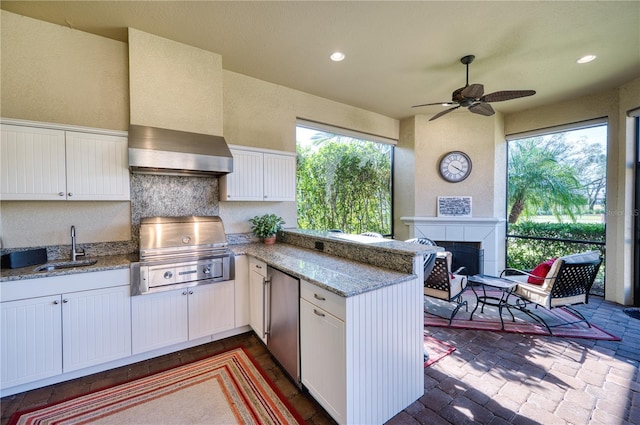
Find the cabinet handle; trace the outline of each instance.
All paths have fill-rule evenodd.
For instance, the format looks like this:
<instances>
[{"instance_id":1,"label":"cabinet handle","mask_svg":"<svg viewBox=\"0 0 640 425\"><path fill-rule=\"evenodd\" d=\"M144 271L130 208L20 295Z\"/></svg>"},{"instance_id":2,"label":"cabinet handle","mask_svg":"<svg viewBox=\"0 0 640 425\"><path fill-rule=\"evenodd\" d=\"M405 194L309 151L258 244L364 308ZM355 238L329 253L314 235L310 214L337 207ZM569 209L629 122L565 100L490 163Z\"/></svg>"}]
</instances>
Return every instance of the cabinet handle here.
<instances>
[{"instance_id":1,"label":"cabinet handle","mask_svg":"<svg viewBox=\"0 0 640 425\"><path fill-rule=\"evenodd\" d=\"M321 312L316 309L312 310L315 312L313 313L321 317L325 317L325 314Z\"/></svg>"},{"instance_id":2,"label":"cabinet handle","mask_svg":"<svg viewBox=\"0 0 640 425\"><path fill-rule=\"evenodd\" d=\"M181 294L183 295L187 295L188 293L189 292L185 291Z\"/></svg>"},{"instance_id":3,"label":"cabinet handle","mask_svg":"<svg viewBox=\"0 0 640 425\"><path fill-rule=\"evenodd\" d=\"M259 265L254 266L258 269L262 269L262 267L263 266Z\"/></svg>"},{"instance_id":4,"label":"cabinet handle","mask_svg":"<svg viewBox=\"0 0 640 425\"><path fill-rule=\"evenodd\" d=\"M67 303L70 301L67 299L63 299L62 303L63 301L63 303Z\"/></svg>"},{"instance_id":5,"label":"cabinet handle","mask_svg":"<svg viewBox=\"0 0 640 425\"><path fill-rule=\"evenodd\" d=\"M187 292L191 295L193 294L193 291L191 290Z\"/></svg>"},{"instance_id":6,"label":"cabinet handle","mask_svg":"<svg viewBox=\"0 0 640 425\"><path fill-rule=\"evenodd\" d=\"M315 293L314 294L314 298L321 301L326 301L326 298L319 295Z\"/></svg>"},{"instance_id":7,"label":"cabinet handle","mask_svg":"<svg viewBox=\"0 0 640 425\"><path fill-rule=\"evenodd\" d=\"M262 338L265 339L270 332L270 323L267 322L270 321L271 313L270 315L271 299L271 287L270 285L271 281L271 277L267 278L263 278L263 334ZM270 288L267 292L267 285ZM267 314L269 314L269 318L267 319ZM268 294L268 299L266 298Z\"/></svg>"},{"instance_id":8,"label":"cabinet handle","mask_svg":"<svg viewBox=\"0 0 640 425\"><path fill-rule=\"evenodd\" d=\"M59 301L58 300L54 300L53 303L55 305L59 304Z\"/></svg>"},{"instance_id":9,"label":"cabinet handle","mask_svg":"<svg viewBox=\"0 0 640 425\"><path fill-rule=\"evenodd\" d=\"M72 197L73 195L72 191L71 193L70 191L68 194L69 197Z\"/></svg>"},{"instance_id":10,"label":"cabinet handle","mask_svg":"<svg viewBox=\"0 0 640 425\"><path fill-rule=\"evenodd\" d=\"M64 192L60 192L57 194L61 197L65 196Z\"/></svg>"}]
</instances>

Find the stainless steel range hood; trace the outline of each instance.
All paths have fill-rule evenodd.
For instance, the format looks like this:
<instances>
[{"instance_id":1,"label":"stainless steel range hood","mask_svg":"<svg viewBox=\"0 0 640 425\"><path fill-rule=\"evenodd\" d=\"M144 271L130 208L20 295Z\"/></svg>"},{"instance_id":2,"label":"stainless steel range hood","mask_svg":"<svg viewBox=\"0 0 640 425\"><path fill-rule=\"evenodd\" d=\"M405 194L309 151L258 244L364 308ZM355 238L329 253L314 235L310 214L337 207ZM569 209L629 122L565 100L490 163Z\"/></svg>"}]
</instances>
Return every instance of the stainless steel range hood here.
<instances>
[{"instance_id":1,"label":"stainless steel range hood","mask_svg":"<svg viewBox=\"0 0 640 425\"><path fill-rule=\"evenodd\" d=\"M130 125L128 135L129 167L132 172L137 173L167 175L200 176L218 176L233 172L233 158L225 140L223 137L146 126Z\"/></svg>"}]
</instances>

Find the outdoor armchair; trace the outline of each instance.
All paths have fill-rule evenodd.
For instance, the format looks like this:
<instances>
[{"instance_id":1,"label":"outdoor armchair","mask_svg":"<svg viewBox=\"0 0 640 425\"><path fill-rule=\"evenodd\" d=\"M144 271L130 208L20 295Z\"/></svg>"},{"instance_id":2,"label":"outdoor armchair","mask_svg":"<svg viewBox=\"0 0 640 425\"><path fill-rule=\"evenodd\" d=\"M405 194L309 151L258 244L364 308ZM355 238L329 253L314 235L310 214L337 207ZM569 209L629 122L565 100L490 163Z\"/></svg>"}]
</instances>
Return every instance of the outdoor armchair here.
<instances>
[{"instance_id":1,"label":"outdoor armchair","mask_svg":"<svg viewBox=\"0 0 640 425\"><path fill-rule=\"evenodd\" d=\"M584 322L590 327L588 320L578 311L571 306L588 303L589 292L593 284L602 261L600 251L591 251L582 253L564 256L556 259L545 276L541 277L521 270L507 268L502 272L501 276L518 282L518 286L515 292L516 298L516 307L546 327L549 333L552 334L551 327L568 325L575 323ZM538 314L531 310L531 304L536 308L540 306L548 309L563 307L571 311L579 320L554 325L550 325ZM542 282L540 284L530 283L538 279Z\"/></svg>"},{"instance_id":2,"label":"outdoor armchair","mask_svg":"<svg viewBox=\"0 0 640 425\"><path fill-rule=\"evenodd\" d=\"M455 307L448 319L450 324L460 308L464 306L466 311L468 311L468 305L467 301L463 299L462 295L467 286L468 281L466 276L460 274L464 268L462 267L452 273L451 271L452 255L448 250L443 252L438 252L435 256L435 262L433 268L424 281L424 295L446 301L455 303Z\"/></svg>"}]
</instances>

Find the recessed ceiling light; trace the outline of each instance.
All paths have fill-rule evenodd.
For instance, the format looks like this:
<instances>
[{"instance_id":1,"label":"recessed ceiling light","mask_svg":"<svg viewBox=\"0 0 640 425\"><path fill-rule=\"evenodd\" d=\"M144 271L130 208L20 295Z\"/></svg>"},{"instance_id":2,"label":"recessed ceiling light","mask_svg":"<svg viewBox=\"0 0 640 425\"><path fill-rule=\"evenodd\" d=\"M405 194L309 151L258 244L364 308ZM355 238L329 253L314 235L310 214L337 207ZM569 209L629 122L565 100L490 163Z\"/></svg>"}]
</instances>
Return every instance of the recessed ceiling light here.
<instances>
[{"instance_id":1,"label":"recessed ceiling light","mask_svg":"<svg viewBox=\"0 0 640 425\"><path fill-rule=\"evenodd\" d=\"M341 52L335 52L330 55L330 59L333 61L337 62L342 61L345 57L345 55Z\"/></svg>"},{"instance_id":2,"label":"recessed ceiling light","mask_svg":"<svg viewBox=\"0 0 640 425\"><path fill-rule=\"evenodd\" d=\"M583 64L591 62L595 60L597 56L593 55L585 55L577 60L576 62L579 64Z\"/></svg>"}]
</instances>

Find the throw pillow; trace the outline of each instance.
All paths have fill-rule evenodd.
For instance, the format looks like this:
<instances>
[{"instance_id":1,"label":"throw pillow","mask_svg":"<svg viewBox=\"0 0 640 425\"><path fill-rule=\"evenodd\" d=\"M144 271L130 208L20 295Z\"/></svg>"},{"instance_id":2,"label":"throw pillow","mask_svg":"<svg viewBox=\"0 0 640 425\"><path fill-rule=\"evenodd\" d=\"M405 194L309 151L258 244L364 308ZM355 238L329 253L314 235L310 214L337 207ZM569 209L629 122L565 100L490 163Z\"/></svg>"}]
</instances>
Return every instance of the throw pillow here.
<instances>
[{"instance_id":1,"label":"throw pillow","mask_svg":"<svg viewBox=\"0 0 640 425\"><path fill-rule=\"evenodd\" d=\"M556 259L552 258L545 261L539 264L535 267L531 273L531 274L535 276L529 276L527 282L533 284L540 285L544 284L544 280Z\"/></svg>"}]
</instances>

